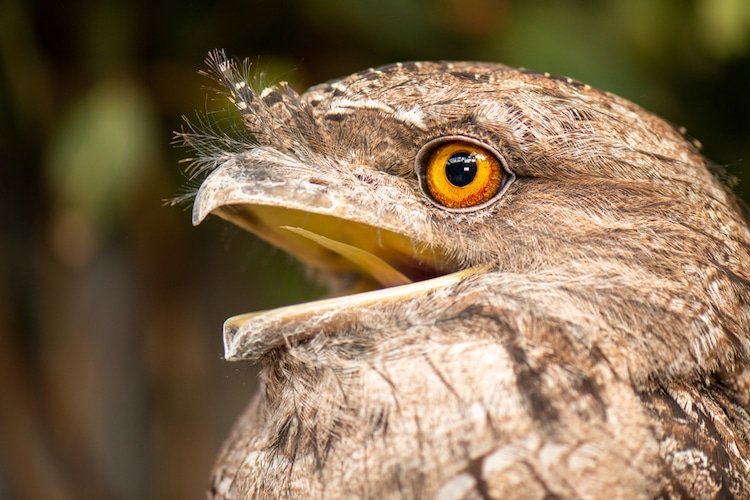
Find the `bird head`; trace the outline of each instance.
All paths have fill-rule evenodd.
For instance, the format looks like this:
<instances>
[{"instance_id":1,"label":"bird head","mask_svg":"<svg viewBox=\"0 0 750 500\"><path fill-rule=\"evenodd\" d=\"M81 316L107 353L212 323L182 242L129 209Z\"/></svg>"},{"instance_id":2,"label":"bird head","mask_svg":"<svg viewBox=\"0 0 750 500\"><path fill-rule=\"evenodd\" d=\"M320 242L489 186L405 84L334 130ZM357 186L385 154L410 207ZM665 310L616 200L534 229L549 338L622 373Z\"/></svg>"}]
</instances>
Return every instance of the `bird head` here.
<instances>
[{"instance_id":1,"label":"bird head","mask_svg":"<svg viewBox=\"0 0 750 500\"><path fill-rule=\"evenodd\" d=\"M747 359L750 342L750 233L734 196L718 179L711 165L682 131L625 100L572 80L485 63L404 63L368 70L297 93L285 83L254 90L234 64L217 51L207 61L244 121L252 139L226 146L186 137L199 151L201 165L209 171L196 195L192 219L196 225L213 213L280 247L329 278L335 298L230 318L224 326L227 359L258 359L270 350L287 348L318 335L352 334L359 319L371 314L387 328L472 314L491 308L496 317L519 326L550 317L565 329L544 335L560 335L591 355L617 360L616 372L637 382L666 377L703 377ZM522 342L544 344L530 328L516 328L527 336Z\"/></svg>"}]
</instances>

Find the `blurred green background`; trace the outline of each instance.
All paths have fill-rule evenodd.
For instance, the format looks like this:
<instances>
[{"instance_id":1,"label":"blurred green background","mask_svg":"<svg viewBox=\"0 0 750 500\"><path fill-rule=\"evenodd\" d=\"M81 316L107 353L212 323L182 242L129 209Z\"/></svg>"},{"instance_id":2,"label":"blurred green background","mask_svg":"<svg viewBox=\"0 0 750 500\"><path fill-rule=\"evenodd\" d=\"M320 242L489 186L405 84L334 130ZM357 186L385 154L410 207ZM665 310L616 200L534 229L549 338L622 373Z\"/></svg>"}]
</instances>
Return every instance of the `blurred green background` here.
<instances>
[{"instance_id":1,"label":"blurred green background","mask_svg":"<svg viewBox=\"0 0 750 500\"><path fill-rule=\"evenodd\" d=\"M224 48L228 54L258 60L267 74L290 81L300 92L312 84L368 67L401 60L464 59L496 61L572 77L628 98L678 124L703 142L705 153L739 179L735 190L750 198L750 3L746 0L297 0L186 2L160 0L56 2L5 0L0 4L0 221L0 498L202 498L212 460L229 427L254 390L257 375L253 367L221 361L221 322L229 315L306 300L318 292L306 285L298 263L216 218L191 228L189 206L169 207L163 201L195 188L178 162L190 153L172 146L173 131L182 128L182 116L225 106L204 88L213 83L197 74L209 49Z\"/></svg>"}]
</instances>

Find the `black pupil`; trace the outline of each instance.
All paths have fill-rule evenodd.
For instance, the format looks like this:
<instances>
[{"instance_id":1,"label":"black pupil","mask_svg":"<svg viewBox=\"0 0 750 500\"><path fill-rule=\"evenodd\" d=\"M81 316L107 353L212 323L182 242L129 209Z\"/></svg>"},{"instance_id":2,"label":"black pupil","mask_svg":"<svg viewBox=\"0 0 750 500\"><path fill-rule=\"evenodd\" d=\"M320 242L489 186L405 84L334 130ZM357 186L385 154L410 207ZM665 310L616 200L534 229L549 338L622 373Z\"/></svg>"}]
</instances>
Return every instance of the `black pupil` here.
<instances>
[{"instance_id":1,"label":"black pupil","mask_svg":"<svg viewBox=\"0 0 750 500\"><path fill-rule=\"evenodd\" d=\"M448 181L455 186L460 187L465 187L473 181L477 173L476 158L467 152L457 152L448 159L445 166L445 171Z\"/></svg>"}]
</instances>

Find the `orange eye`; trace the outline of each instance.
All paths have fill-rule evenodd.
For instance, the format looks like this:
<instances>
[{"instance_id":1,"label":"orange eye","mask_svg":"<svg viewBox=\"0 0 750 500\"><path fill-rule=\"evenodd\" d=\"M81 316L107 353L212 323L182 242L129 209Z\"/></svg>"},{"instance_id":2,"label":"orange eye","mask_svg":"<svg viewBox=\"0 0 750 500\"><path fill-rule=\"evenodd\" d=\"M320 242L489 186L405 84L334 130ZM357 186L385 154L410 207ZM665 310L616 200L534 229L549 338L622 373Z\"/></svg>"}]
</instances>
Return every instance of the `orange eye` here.
<instances>
[{"instance_id":1,"label":"orange eye","mask_svg":"<svg viewBox=\"0 0 750 500\"><path fill-rule=\"evenodd\" d=\"M498 193L503 183L503 167L493 152L478 144L465 140L455 139L440 145L429 154L424 174L427 189L434 200L448 208L467 208L485 203Z\"/></svg>"}]
</instances>

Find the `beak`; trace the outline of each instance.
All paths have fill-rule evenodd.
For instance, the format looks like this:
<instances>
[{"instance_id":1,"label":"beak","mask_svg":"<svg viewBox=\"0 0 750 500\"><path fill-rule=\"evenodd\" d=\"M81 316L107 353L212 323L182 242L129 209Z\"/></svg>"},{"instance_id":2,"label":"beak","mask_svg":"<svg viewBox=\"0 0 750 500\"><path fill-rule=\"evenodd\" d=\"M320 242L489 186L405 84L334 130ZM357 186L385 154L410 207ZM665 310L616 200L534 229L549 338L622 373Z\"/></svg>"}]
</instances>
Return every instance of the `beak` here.
<instances>
[{"instance_id":1,"label":"beak","mask_svg":"<svg viewBox=\"0 0 750 500\"><path fill-rule=\"evenodd\" d=\"M403 179L369 169L338 168L334 165L322 163L310 165L273 150L257 149L230 156L204 180L196 196L193 209L193 223L197 225L210 214L215 214L249 231L293 255L306 264L325 272L349 274L359 277L356 289L373 291L231 318L224 325L226 359L255 359L268 349L288 344L301 324L325 317L329 318L413 294L421 294L434 287L448 284L434 279L457 270L459 266L445 257L438 247L429 244L430 227L428 213L423 202Z\"/></svg>"}]
</instances>

